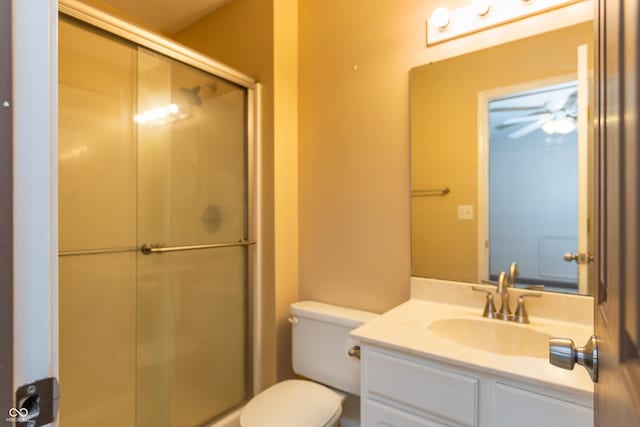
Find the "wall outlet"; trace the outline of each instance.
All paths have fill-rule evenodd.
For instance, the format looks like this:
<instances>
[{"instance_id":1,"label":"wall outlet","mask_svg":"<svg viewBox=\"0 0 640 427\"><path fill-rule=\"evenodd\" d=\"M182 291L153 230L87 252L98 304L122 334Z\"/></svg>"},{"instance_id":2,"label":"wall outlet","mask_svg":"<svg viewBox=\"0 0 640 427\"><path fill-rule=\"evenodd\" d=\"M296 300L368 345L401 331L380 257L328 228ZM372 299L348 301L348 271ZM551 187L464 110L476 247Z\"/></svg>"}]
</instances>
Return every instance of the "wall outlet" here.
<instances>
[{"instance_id":1,"label":"wall outlet","mask_svg":"<svg viewBox=\"0 0 640 427\"><path fill-rule=\"evenodd\" d=\"M457 216L459 220L472 220L473 218L473 206L471 205L458 205L458 216Z\"/></svg>"}]
</instances>

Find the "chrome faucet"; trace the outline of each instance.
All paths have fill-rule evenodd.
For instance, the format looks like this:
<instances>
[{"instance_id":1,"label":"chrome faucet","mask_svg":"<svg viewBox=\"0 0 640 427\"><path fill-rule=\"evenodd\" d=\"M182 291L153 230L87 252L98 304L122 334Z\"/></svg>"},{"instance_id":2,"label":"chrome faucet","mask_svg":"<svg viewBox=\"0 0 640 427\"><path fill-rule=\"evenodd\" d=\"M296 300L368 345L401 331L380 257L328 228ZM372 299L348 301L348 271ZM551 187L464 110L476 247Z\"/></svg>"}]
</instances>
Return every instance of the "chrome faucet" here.
<instances>
[{"instance_id":1,"label":"chrome faucet","mask_svg":"<svg viewBox=\"0 0 640 427\"><path fill-rule=\"evenodd\" d=\"M514 287L515 287L515 279L520 276L519 270L518 266L516 262L512 262L510 265L509 269L509 273L507 278L509 286Z\"/></svg>"},{"instance_id":2,"label":"chrome faucet","mask_svg":"<svg viewBox=\"0 0 640 427\"><path fill-rule=\"evenodd\" d=\"M509 267L509 273L500 272L498 279L498 287L497 292L501 297L501 307L497 314L499 319L506 320L514 320L514 316L511 311L510 306L508 287L515 287L515 279L520 275L518 266L516 262L512 262Z\"/></svg>"},{"instance_id":3,"label":"chrome faucet","mask_svg":"<svg viewBox=\"0 0 640 427\"><path fill-rule=\"evenodd\" d=\"M501 304L500 308L497 312L493 303L493 295L482 288L473 287L473 290L486 292L487 296L483 316L492 319L494 318L521 323L529 323L528 314L525 308L525 297L540 297L543 295L536 293L523 293L518 298L517 308L515 313L511 312L508 287L515 287L515 279L520 275L517 263L514 262L510 264L508 275L505 271L499 273L498 277L496 293L501 297Z\"/></svg>"},{"instance_id":4,"label":"chrome faucet","mask_svg":"<svg viewBox=\"0 0 640 427\"><path fill-rule=\"evenodd\" d=\"M497 292L501 298L501 307L497 313L497 317L502 320L512 320L513 317L511 311L509 301L509 294L508 289L510 285L510 281L505 272L500 272L498 277ZM517 271L517 265L516 268Z\"/></svg>"}]
</instances>

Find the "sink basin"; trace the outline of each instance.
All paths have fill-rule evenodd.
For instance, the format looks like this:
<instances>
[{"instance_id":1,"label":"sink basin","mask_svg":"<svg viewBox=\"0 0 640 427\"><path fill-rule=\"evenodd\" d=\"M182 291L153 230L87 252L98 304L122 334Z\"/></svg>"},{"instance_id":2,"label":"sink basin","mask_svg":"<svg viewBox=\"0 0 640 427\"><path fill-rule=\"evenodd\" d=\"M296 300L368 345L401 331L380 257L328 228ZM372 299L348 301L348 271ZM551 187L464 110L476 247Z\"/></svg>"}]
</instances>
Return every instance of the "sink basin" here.
<instances>
[{"instance_id":1,"label":"sink basin","mask_svg":"<svg viewBox=\"0 0 640 427\"><path fill-rule=\"evenodd\" d=\"M498 320L448 318L434 321L427 327L436 335L464 346L505 355L526 356L540 358L548 358L550 335L527 327Z\"/></svg>"}]
</instances>

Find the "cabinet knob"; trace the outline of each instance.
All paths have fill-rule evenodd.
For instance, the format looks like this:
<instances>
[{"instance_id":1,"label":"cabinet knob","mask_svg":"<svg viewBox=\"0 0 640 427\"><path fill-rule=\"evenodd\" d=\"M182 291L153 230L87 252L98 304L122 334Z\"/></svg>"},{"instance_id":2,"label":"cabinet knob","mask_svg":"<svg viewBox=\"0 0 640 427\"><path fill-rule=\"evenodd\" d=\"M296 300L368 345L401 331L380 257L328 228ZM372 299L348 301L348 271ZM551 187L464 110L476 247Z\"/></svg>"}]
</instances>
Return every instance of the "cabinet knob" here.
<instances>
[{"instance_id":1,"label":"cabinet knob","mask_svg":"<svg viewBox=\"0 0 640 427\"><path fill-rule=\"evenodd\" d=\"M361 355L361 350L360 346L356 345L348 350L348 356L353 357L357 358L355 359L360 359Z\"/></svg>"}]
</instances>

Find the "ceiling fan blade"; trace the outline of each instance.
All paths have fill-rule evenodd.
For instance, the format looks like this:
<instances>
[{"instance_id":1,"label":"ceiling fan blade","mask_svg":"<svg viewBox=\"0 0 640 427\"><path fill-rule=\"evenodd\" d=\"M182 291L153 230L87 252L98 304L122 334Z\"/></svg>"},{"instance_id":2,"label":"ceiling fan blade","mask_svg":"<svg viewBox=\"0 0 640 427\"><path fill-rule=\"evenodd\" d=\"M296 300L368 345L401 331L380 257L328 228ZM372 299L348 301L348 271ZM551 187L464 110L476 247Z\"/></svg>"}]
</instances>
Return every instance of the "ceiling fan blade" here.
<instances>
[{"instance_id":1,"label":"ceiling fan blade","mask_svg":"<svg viewBox=\"0 0 640 427\"><path fill-rule=\"evenodd\" d=\"M568 95L566 100L562 108L563 110L568 111L575 109L577 110L577 104L578 100L577 97L578 95L577 90Z\"/></svg>"},{"instance_id":2,"label":"ceiling fan blade","mask_svg":"<svg viewBox=\"0 0 640 427\"><path fill-rule=\"evenodd\" d=\"M545 111L545 106L543 105L539 105L535 106L522 106L500 107L490 107L489 111L492 112L501 112L518 111L541 110Z\"/></svg>"},{"instance_id":3,"label":"ceiling fan blade","mask_svg":"<svg viewBox=\"0 0 640 427\"><path fill-rule=\"evenodd\" d=\"M520 125L527 122L520 122L516 123L503 123L493 127L494 130L501 130L511 128L515 126ZM539 120L536 118L532 120Z\"/></svg>"},{"instance_id":4,"label":"ceiling fan blade","mask_svg":"<svg viewBox=\"0 0 640 427\"><path fill-rule=\"evenodd\" d=\"M566 115L574 117L574 118L577 117L578 113L578 107L577 103L574 103L564 110L566 114Z\"/></svg>"},{"instance_id":5,"label":"ceiling fan blade","mask_svg":"<svg viewBox=\"0 0 640 427\"><path fill-rule=\"evenodd\" d=\"M546 103L546 108L551 112L567 111L573 109L577 108L577 90L563 97L556 97L549 99Z\"/></svg>"},{"instance_id":6,"label":"ceiling fan blade","mask_svg":"<svg viewBox=\"0 0 640 427\"><path fill-rule=\"evenodd\" d=\"M513 139L517 139L522 137L528 134L533 132L541 127L547 120L547 118L542 118L508 135L509 138Z\"/></svg>"},{"instance_id":7,"label":"ceiling fan blade","mask_svg":"<svg viewBox=\"0 0 640 427\"><path fill-rule=\"evenodd\" d=\"M516 117L509 118L505 120L498 126L496 128L513 125L513 124L524 123L552 117L550 113L538 113L536 114L532 114L524 116Z\"/></svg>"}]
</instances>

